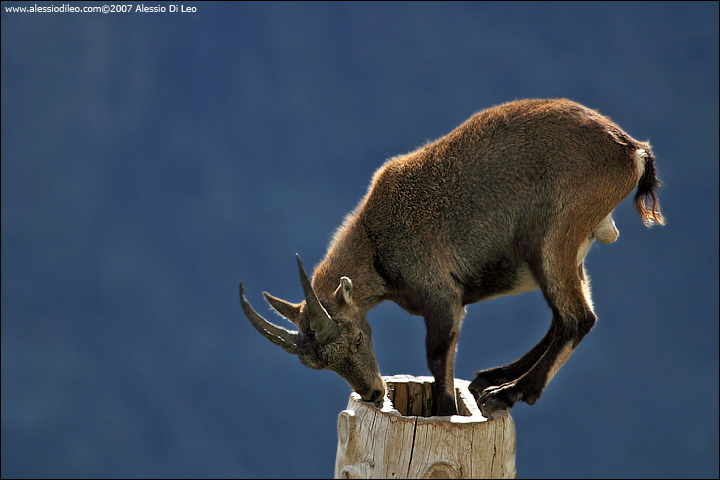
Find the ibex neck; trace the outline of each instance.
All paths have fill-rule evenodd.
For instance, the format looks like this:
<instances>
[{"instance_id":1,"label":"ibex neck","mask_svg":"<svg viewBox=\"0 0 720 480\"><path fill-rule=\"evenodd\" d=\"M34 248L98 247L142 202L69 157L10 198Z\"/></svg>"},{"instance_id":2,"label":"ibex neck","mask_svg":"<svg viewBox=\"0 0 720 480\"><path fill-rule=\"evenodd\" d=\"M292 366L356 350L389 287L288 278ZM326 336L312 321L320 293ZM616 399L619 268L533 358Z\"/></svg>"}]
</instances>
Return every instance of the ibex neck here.
<instances>
[{"instance_id":1,"label":"ibex neck","mask_svg":"<svg viewBox=\"0 0 720 480\"><path fill-rule=\"evenodd\" d=\"M325 257L315 270L313 281L313 287L321 301L330 298L340 283L340 277L345 276L350 278L353 284L353 301L365 312L377 305L381 300L385 291L384 283L373 267L373 255L371 245L363 229L357 226L356 219L350 217L337 231Z\"/></svg>"}]
</instances>

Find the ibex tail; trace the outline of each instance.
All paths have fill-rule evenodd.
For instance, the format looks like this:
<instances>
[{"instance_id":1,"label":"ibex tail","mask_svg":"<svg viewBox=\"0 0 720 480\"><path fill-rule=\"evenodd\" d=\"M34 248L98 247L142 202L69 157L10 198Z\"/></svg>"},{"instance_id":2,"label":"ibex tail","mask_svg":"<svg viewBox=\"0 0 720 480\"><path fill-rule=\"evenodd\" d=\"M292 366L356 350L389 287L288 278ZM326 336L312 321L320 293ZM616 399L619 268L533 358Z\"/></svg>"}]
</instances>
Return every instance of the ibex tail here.
<instances>
[{"instance_id":1,"label":"ibex tail","mask_svg":"<svg viewBox=\"0 0 720 480\"><path fill-rule=\"evenodd\" d=\"M644 169L638 184L636 193L633 201L636 208L646 226L650 226L656 223L661 225L665 225L665 220L660 210L659 201L657 197L656 191L661 185L654 164L655 158L649 146L645 150L637 150L637 154L644 156Z\"/></svg>"}]
</instances>

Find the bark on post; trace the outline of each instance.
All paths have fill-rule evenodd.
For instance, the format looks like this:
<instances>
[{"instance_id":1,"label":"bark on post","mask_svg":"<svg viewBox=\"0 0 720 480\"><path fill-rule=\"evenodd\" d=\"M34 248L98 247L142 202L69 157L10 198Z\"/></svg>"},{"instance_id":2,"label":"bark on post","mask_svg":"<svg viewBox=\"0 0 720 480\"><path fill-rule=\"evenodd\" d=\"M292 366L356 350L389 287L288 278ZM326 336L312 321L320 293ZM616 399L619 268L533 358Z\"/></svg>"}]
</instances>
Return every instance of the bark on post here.
<instances>
[{"instance_id":1,"label":"bark on post","mask_svg":"<svg viewBox=\"0 0 720 480\"><path fill-rule=\"evenodd\" d=\"M346 410L340 413L338 421L338 444L334 478L515 478L515 435L514 422L508 413L491 421L482 416L468 388L469 381L455 379L459 415L447 417L431 417L433 377L399 376L385 377L388 392L382 410L363 400L357 393L352 393Z\"/></svg>"}]
</instances>

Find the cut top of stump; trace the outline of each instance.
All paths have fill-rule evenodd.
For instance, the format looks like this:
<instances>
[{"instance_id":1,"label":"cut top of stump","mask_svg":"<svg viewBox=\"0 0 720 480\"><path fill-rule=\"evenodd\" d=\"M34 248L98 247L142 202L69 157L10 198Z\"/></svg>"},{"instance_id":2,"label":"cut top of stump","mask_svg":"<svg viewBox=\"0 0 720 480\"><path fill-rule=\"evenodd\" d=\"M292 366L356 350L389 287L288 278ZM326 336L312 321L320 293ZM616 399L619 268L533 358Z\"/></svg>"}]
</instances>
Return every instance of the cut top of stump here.
<instances>
[{"instance_id":1,"label":"cut top of stump","mask_svg":"<svg viewBox=\"0 0 720 480\"><path fill-rule=\"evenodd\" d=\"M334 478L515 478L515 437L514 422L506 411L491 421L483 416L468 388L469 381L455 379L458 415L446 416L431 416L433 377L396 376L384 377L387 387L382 409L364 400L354 391L350 396L347 409L341 412L338 419L338 445Z\"/></svg>"},{"instance_id":2,"label":"cut top of stump","mask_svg":"<svg viewBox=\"0 0 720 480\"><path fill-rule=\"evenodd\" d=\"M465 423L484 422L489 420L481 412L468 388L470 381L455 378L456 401L458 409L458 415L448 416L431 416L433 401L432 388L434 381L434 377L424 376L396 375L383 377L387 387L383 406L379 411L406 417L421 417L428 421L439 421L457 423ZM508 415L508 411L501 411L491 419L501 418ZM362 402L361 396L353 392L351 400L355 399Z\"/></svg>"}]
</instances>

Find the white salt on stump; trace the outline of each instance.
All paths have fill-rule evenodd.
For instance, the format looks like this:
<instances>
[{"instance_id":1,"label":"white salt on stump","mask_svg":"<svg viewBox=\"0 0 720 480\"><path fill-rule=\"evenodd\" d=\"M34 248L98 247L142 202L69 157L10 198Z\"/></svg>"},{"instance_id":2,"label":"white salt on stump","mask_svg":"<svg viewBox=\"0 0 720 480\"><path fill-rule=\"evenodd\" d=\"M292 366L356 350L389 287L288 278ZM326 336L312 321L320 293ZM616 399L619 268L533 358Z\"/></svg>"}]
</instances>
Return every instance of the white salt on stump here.
<instances>
[{"instance_id":1,"label":"white salt on stump","mask_svg":"<svg viewBox=\"0 0 720 480\"><path fill-rule=\"evenodd\" d=\"M455 379L455 384L459 416L430 416L432 405L432 377L401 376L384 377L387 385L387 392L382 409L364 400L355 392L351 394L347 409L340 413L338 421L338 444L334 478L515 478L515 435L514 422L508 413L490 421L483 417L468 389L469 381Z\"/></svg>"}]
</instances>

